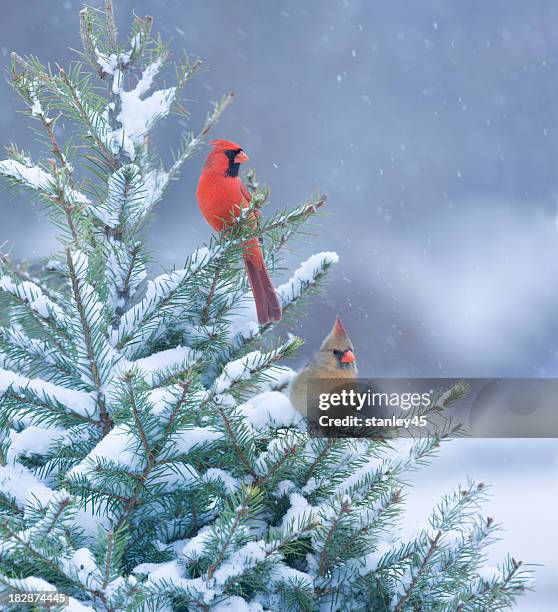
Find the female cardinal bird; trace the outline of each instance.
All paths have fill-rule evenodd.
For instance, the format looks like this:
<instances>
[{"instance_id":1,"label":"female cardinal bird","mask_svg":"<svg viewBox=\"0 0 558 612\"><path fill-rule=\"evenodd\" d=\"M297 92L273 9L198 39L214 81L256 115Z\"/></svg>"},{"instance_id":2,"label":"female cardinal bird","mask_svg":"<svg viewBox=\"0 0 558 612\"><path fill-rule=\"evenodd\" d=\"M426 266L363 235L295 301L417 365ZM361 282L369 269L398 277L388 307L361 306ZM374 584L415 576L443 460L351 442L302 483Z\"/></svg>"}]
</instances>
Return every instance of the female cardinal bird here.
<instances>
[{"instance_id":1,"label":"female cardinal bird","mask_svg":"<svg viewBox=\"0 0 558 612\"><path fill-rule=\"evenodd\" d=\"M289 393L291 402L295 408L305 416L307 415L307 403L308 381L315 379L326 379L319 392L331 392L336 389L339 384L339 380L348 381L357 377L358 373L354 351L352 343L338 315L332 329L306 367L297 374L290 384Z\"/></svg>"},{"instance_id":2,"label":"female cardinal bird","mask_svg":"<svg viewBox=\"0 0 558 612\"><path fill-rule=\"evenodd\" d=\"M251 194L239 177L239 166L250 159L239 145L225 140L214 140L210 143L214 147L208 156L199 179L196 195L200 209L206 220L215 230L221 231L232 225L233 217L238 217L242 209L248 207L251 200ZM258 320L261 325L281 319L281 306L265 265L258 238L254 237L245 243L243 257L245 266L255 302ZM255 214L253 222L257 221Z\"/></svg>"}]
</instances>

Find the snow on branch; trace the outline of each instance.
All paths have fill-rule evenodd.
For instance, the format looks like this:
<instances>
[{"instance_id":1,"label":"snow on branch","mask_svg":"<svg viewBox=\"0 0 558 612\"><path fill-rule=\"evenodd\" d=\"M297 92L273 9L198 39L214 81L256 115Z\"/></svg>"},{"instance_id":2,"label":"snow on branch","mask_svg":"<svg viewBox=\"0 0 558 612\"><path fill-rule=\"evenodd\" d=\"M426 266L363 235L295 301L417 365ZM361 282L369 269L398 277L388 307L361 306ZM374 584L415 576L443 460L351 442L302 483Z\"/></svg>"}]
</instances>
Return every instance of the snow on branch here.
<instances>
[{"instance_id":1,"label":"snow on branch","mask_svg":"<svg viewBox=\"0 0 558 612\"><path fill-rule=\"evenodd\" d=\"M41 455L42 456L47 455L49 448L56 437L65 435L66 429L59 427L44 427L31 425L20 431L9 430L8 435L9 442L8 459L13 458L14 460L23 456Z\"/></svg>"},{"instance_id":2,"label":"snow on branch","mask_svg":"<svg viewBox=\"0 0 558 612\"><path fill-rule=\"evenodd\" d=\"M45 506L54 496L55 492L47 486L28 469L20 464L15 463L2 466L0 466L0 490L3 494L8 495L14 499L19 508L24 509L37 501Z\"/></svg>"},{"instance_id":3,"label":"snow on branch","mask_svg":"<svg viewBox=\"0 0 558 612\"><path fill-rule=\"evenodd\" d=\"M114 75L113 86L113 93L120 96L120 111L116 117L122 127L114 130L112 136L112 149L115 154L122 148L131 160L135 159L136 153L136 147L142 146L144 137L157 120L168 115L176 96L177 88L173 87L155 91L147 97L143 97L151 88L155 77L158 73L163 63L163 58L159 58L145 68L135 88L126 92L122 87L122 71L117 69Z\"/></svg>"},{"instance_id":4,"label":"snow on branch","mask_svg":"<svg viewBox=\"0 0 558 612\"><path fill-rule=\"evenodd\" d=\"M111 339L112 343L120 348L124 348L125 344L141 342L156 334L158 327L157 323L146 325L155 318L156 312L161 303L168 298L179 286L186 276L186 270L182 269L161 275L150 281L147 286L146 293L143 299L124 314L117 330L113 330Z\"/></svg>"},{"instance_id":5,"label":"snow on branch","mask_svg":"<svg viewBox=\"0 0 558 612\"><path fill-rule=\"evenodd\" d=\"M114 229L120 226L124 229L128 228L123 226L134 227L142 211L142 206L146 196L140 169L136 164L130 163L123 166L109 176L107 194L101 205L93 208L92 212L107 226Z\"/></svg>"},{"instance_id":6,"label":"snow on branch","mask_svg":"<svg viewBox=\"0 0 558 612\"><path fill-rule=\"evenodd\" d=\"M32 189L41 193L50 199L55 199L59 197L57 181L52 175L25 158L25 163L15 159L7 159L0 162L0 174L28 188ZM90 201L84 194L68 186L63 186L63 193L65 201L70 204L77 205L89 205Z\"/></svg>"},{"instance_id":7,"label":"snow on branch","mask_svg":"<svg viewBox=\"0 0 558 612\"><path fill-rule=\"evenodd\" d=\"M218 395L228 392L234 386L242 382L250 379L256 374L261 373L265 375L265 370L274 364L279 360L286 357L291 354L300 346L301 342L298 338L292 337L291 339L269 352L253 351L242 357L228 363L213 384L213 392Z\"/></svg>"},{"instance_id":8,"label":"snow on branch","mask_svg":"<svg viewBox=\"0 0 558 612\"><path fill-rule=\"evenodd\" d=\"M64 312L61 307L46 296L41 287L29 280L16 282L8 275L0 275L0 290L8 293L15 297L20 304L24 305L43 319L50 320L59 327L66 328L68 324L68 320Z\"/></svg>"},{"instance_id":9,"label":"snow on branch","mask_svg":"<svg viewBox=\"0 0 558 612\"><path fill-rule=\"evenodd\" d=\"M165 440L169 444L162 444L163 440L151 440L155 433L150 430L148 443L145 430L147 422L142 415L134 425L126 423L115 426L93 449L84 459L67 473L66 478L70 490L98 504L106 504L105 512L117 521L123 521L139 506L144 503L158 505L157 497L189 487L200 478L195 468L181 458L175 461L174 457L191 451L194 446L210 442L220 437L221 433L203 428L184 429L173 433L172 441ZM127 488L129 492L128 503L119 506L119 502L125 502L122 495ZM125 475L130 484L126 486L118 479ZM149 448L149 458L145 456L145 447ZM164 460L159 460L159 454L164 452Z\"/></svg>"},{"instance_id":10,"label":"snow on branch","mask_svg":"<svg viewBox=\"0 0 558 612\"><path fill-rule=\"evenodd\" d=\"M174 161L170 168L166 171L163 167L151 169L145 174L144 179L145 198L143 208L143 219L150 212L160 199L171 181L179 172L183 164L193 156L200 148L204 142L204 137L216 124L224 111L230 104L233 100L233 94L229 93L224 96L215 104L215 108L207 116L203 126L199 134L187 133L183 137L178 151L173 153Z\"/></svg>"},{"instance_id":11,"label":"snow on branch","mask_svg":"<svg viewBox=\"0 0 558 612\"><path fill-rule=\"evenodd\" d=\"M134 163L127 163L110 175L108 182L107 196L99 206L90 208L94 215L107 227L127 237L133 237L142 223L147 217L153 206L160 198L170 179L170 175L161 168L151 169L143 175L140 166Z\"/></svg>"},{"instance_id":12,"label":"snow on branch","mask_svg":"<svg viewBox=\"0 0 558 612\"><path fill-rule=\"evenodd\" d=\"M174 450L185 455L191 452L193 448L202 446L223 438L224 436L222 432L219 432L207 427L194 427L181 429L176 433L172 440L172 446Z\"/></svg>"},{"instance_id":13,"label":"snow on branch","mask_svg":"<svg viewBox=\"0 0 558 612\"><path fill-rule=\"evenodd\" d=\"M261 432L271 429L294 426L303 427L304 420L300 413L294 408L286 395L277 391L270 391L256 395L236 409L245 417L245 418L256 431Z\"/></svg>"},{"instance_id":14,"label":"snow on branch","mask_svg":"<svg viewBox=\"0 0 558 612\"><path fill-rule=\"evenodd\" d=\"M25 264L12 261L9 255L0 253L0 271L5 271L6 274L16 281L20 282L25 281L29 281L38 286L45 295L53 302L59 305L63 304L64 300L61 294L48 285L40 278L35 275L32 275ZM4 275L0 272L0 278Z\"/></svg>"},{"instance_id":15,"label":"snow on branch","mask_svg":"<svg viewBox=\"0 0 558 612\"><path fill-rule=\"evenodd\" d=\"M141 443L127 424L122 424L114 427L93 449L82 461L68 472L67 478L72 479L79 475L84 475L94 478L98 465L111 461L124 468L135 469L142 461L142 457L139 451Z\"/></svg>"},{"instance_id":16,"label":"snow on branch","mask_svg":"<svg viewBox=\"0 0 558 612\"><path fill-rule=\"evenodd\" d=\"M152 354L147 357L135 360L136 361L121 360L117 367L117 373L138 368L141 373L141 378L150 386L157 386L168 379L172 377L177 370L183 371L194 365L200 356L199 353L186 346L178 346L173 348L157 352Z\"/></svg>"},{"instance_id":17,"label":"snow on branch","mask_svg":"<svg viewBox=\"0 0 558 612\"><path fill-rule=\"evenodd\" d=\"M90 589L98 591L103 589L103 574L101 570L98 566L91 552L88 548L82 547L74 552L74 554L69 558L62 559L62 567L65 574L77 582L81 583Z\"/></svg>"},{"instance_id":18,"label":"snow on branch","mask_svg":"<svg viewBox=\"0 0 558 612\"><path fill-rule=\"evenodd\" d=\"M109 295L108 305L114 311L114 317L112 323L114 328L118 327L122 315L126 310L130 302L134 299L136 292L147 276L145 256L142 251L142 243L138 241L124 243L118 240L109 239L107 243L108 250L105 269L105 273Z\"/></svg>"},{"instance_id":19,"label":"snow on branch","mask_svg":"<svg viewBox=\"0 0 558 612\"><path fill-rule=\"evenodd\" d=\"M289 280L277 287L277 293L281 301L283 310L287 309L298 301L304 294L321 280L331 266L339 261L338 255L334 252L321 252L313 255L301 264ZM239 310L230 317L231 323L231 339L234 347L241 347L257 337L266 329L261 327L257 322L257 318L254 301L251 293L247 293L242 298Z\"/></svg>"},{"instance_id":20,"label":"snow on branch","mask_svg":"<svg viewBox=\"0 0 558 612\"><path fill-rule=\"evenodd\" d=\"M59 68L58 74L54 75L46 71L42 65L35 61L28 61L16 56L18 61L25 69L30 71L36 76L47 91L52 95L56 102L66 109L66 115L72 118L83 131L83 137L109 167L115 168L115 162L111 147L111 130L106 105L101 105L99 97L93 92L90 83L89 75L83 75L81 63L75 64L68 74L63 68Z\"/></svg>"},{"instance_id":21,"label":"snow on branch","mask_svg":"<svg viewBox=\"0 0 558 612\"><path fill-rule=\"evenodd\" d=\"M3 354L3 364L6 368L15 370L22 374L33 376L37 375L40 377L56 384L66 384L72 386L77 385L78 388L83 388L79 375L71 358L50 343L36 338L29 337L17 323L10 327L0 328L0 348Z\"/></svg>"},{"instance_id":22,"label":"snow on branch","mask_svg":"<svg viewBox=\"0 0 558 612\"><path fill-rule=\"evenodd\" d=\"M222 587L241 576L267 558L269 554L265 542L262 540L249 542L236 550L230 560L223 562L216 570L213 575L216 587Z\"/></svg>"},{"instance_id":23,"label":"snow on branch","mask_svg":"<svg viewBox=\"0 0 558 612\"><path fill-rule=\"evenodd\" d=\"M149 170L145 175L143 181L145 195L142 203L142 207L139 216L138 214L137 225L138 225L144 220L162 196L171 179L171 175L161 167Z\"/></svg>"},{"instance_id":24,"label":"snow on branch","mask_svg":"<svg viewBox=\"0 0 558 612\"><path fill-rule=\"evenodd\" d=\"M316 283L319 278L324 275L328 268L339 261L338 255L334 252L321 252L312 256L302 263L291 278L277 288L277 293L281 300L283 308L299 299L308 287Z\"/></svg>"},{"instance_id":25,"label":"snow on branch","mask_svg":"<svg viewBox=\"0 0 558 612\"><path fill-rule=\"evenodd\" d=\"M192 578L184 578L182 565L176 561L171 561L162 563L155 563L139 564L133 571L142 574L147 574L148 578L143 583L146 592L154 597L162 593L166 596L169 592L185 600L190 602L197 607L202 609L207 608L216 595L215 590L210 587L204 577Z\"/></svg>"},{"instance_id":26,"label":"snow on branch","mask_svg":"<svg viewBox=\"0 0 558 612\"><path fill-rule=\"evenodd\" d=\"M112 331L111 343L119 349L124 349L128 357L136 355L141 352L141 348L154 339L164 330L167 319L172 318L173 312L180 300L181 293L185 291L196 275L211 265L215 265L227 250L221 245L217 245L210 248L202 247L196 250L188 259L184 269L176 270L170 273L161 275L148 283L144 298L127 311L122 317L118 329Z\"/></svg>"},{"instance_id":27,"label":"snow on branch","mask_svg":"<svg viewBox=\"0 0 558 612\"><path fill-rule=\"evenodd\" d=\"M13 393L27 399L32 403L36 402L41 405L50 406L56 411L62 411L91 419L96 416L96 402L90 394L50 383L39 379L30 379L7 370L0 368L0 394ZM30 409L23 403L20 410L24 413Z\"/></svg>"},{"instance_id":28,"label":"snow on branch","mask_svg":"<svg viewBox=\"0 0 558 612\"><path fill-rule=\"evenodd\" d=\"M80 592L87 591L89 596L97 597L106 586L90 551L84 547L74 551L73 546L79 537L75 527L76 510L69 495L63 490L58 490L46 503L34 508L30 506L26 507L28 528L20 530L21 523L14 521L7 521L0 526L0 530L4 536L2 546L7 566L17 564L23 555L28 554L33 558L37 572L54 579L62 580L66 587ZM20 583L21 588L43 588L49 591L49 583L29 577ZM0 573L0 589L4 591L15 583L3 582L3 577ZM78 610L89 609L76 601L76 605L69 608Z\"/></svg>"},{"instance_id":29,"label":"snow on branch","mask_svg":"<svg viewBox=\"0 0 558 612\"><path fill-rule=\"evenodd\" d=\"M53 179L51 175L38 166L32 165L27 165L14 159L7 159L0 162L0 174L9 178L15 179L17 181L28 187L48 193L49 195L53 193L54 189Z\"/></svg>"}]
</instances>

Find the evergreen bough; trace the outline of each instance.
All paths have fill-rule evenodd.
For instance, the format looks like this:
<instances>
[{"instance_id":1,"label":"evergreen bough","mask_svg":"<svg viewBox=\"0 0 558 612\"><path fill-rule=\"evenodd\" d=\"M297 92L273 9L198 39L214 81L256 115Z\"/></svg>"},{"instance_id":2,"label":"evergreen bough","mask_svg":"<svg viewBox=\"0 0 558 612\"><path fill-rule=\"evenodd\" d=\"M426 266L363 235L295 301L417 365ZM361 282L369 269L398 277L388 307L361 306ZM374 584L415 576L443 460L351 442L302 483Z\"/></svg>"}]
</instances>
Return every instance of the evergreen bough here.
<instances>
[{"instance_id":1,"label":"evergreen bough","mask_svg":"<svg viewBox=\"0 0 558 612\"><path fill-rule=\"evenodd\" d=\"M413 539L404 542L397 534L407 474L428 459L451 432L441 426L437 437L389 444L383 440L309 439L302 419L281 392L293 373L278 364L302 343L295 336L278 343L267 340L271 326L258 327L241 262L242 242L255 234L264 241L271 271L278 268L282 247L326 201L320 195L291 211L277 213L255 229L242 218L228 234L213 238L186 259L184 267L147 280L148 255L141 236L145 224L172 179L199 148L233 97L230 93L215 104L198 134L185 133L169 167L164 166L148 138L159 119L173 112L187 118L179 92L201 65L187 56L176 66L177 84L156 90L153 83L168 61L168 47L151 35L152 17L135 18L127 45L119 46L112 2L107 0L103 11L84 7L80 15L83 56L67 70L12 53L11 80L50 151L48 160L37 163L13 145L0 165L0 174L31 192L60 230L61 250L36 272L1 256L0 293L6 321L0 332L0 594L55 590L68 595L70 610L459 610L498 610L510 607L526 587L530 572L511 557L491 577L482 571L485 549L499 530L493 519L480 517L478 505L486 495L486 486L472 482L445 497ZM310 257L278 291L287 316L318 285L338 256L326 252ZM265 204L269 195L252 173L246 177L256 208ZM434 411L460 397L465 389L459 385L439 398Z\"/></svg>"}]
</instances>

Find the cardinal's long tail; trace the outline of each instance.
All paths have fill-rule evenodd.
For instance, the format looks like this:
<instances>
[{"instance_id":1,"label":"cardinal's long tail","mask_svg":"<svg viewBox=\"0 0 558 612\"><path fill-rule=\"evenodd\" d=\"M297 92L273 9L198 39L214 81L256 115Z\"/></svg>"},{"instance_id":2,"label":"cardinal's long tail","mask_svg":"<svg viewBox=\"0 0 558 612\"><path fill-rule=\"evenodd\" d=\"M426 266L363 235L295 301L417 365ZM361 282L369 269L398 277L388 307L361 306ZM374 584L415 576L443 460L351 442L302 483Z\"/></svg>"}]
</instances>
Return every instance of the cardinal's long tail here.
<instances>
[{"instance_id":1,"label":"cardinal's long tail","mask_svg":"<svg viewBox=\"0 0 558 612\"><path fill-rule=\"evenodd\" d=\"M265 265L258 238L253 238L245 243L244 258L245 266L255 302L258 319L258 321L262 326L270 321L280 321L282 314L281 306Z\"/></svg>"}]
</instances>

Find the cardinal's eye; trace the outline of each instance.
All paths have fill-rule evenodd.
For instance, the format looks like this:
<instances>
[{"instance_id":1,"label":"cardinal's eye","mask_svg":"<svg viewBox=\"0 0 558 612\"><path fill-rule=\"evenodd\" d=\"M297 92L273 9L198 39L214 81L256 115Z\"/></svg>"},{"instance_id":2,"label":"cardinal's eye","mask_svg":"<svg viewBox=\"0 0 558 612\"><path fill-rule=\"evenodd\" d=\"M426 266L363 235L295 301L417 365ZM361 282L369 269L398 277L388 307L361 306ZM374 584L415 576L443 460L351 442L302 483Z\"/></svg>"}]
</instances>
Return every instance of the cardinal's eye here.
<instances>
[{"instance_id":1,"label":"cardinal's eye","mask_svg":"<svg viewBox=\"0 0 558 612\"><path fill-rule=\"evenodd\" d=\"M335 349L334 348L333 352L336 357L342 357L343 355L343 351Z\"/></svg>"}]
</instances>

